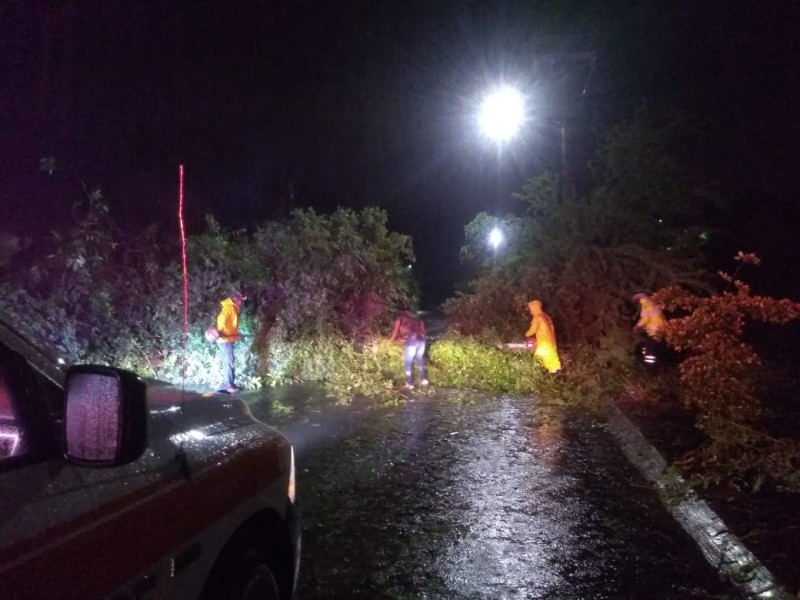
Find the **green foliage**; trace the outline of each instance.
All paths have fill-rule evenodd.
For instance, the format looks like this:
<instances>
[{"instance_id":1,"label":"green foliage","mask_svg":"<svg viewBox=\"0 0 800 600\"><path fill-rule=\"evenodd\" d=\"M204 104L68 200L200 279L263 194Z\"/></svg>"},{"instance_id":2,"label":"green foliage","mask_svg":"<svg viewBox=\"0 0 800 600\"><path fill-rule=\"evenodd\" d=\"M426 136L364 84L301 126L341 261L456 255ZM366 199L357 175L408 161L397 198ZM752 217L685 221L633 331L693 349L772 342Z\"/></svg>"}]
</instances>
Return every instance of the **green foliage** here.
<instances>
[{"instance_id":1,"label":"green foliage","mask_svg":"<svg viewBox=\"0 0 800 600\"><path fill-rule=\"evenodd\" d=\"M138 250L133 250L111 220L100 190L95 190L75 206L76 222L67 232L54 232L49 239L31 242L39 250L38 259L28 262L14 261L2 282L2 293L7 311L18 317L21 326L37 329L37 334L56 348L69 360L81 359L107 363L115 353L119 340L130 338L132 332L126 314L131 307L131 297L139 297L152 280L143 280L137 269L151 257L148 248L142 244L134 244ZM135 307L143 322L149 320L141 307Z\"/></svg>"},{"instance_id":2,"label":"green foliage","mask_svg":"<svg viewBox=\"0 0 800 600\"><path fill-rule=\"evenodd\" d=\"M616 376L614 351L601 352L583 351L575 358L565 357L571 368L566 375L555 378L534 361L531 351L508 351L489 345L468 336L453 335L436 341L428 345L428 376L436 387L468 389L494 394L534 395L547 402L597 408L600 398L615 393L625 379ZM397 399L404 380L402 348L383 339L357 344L332 335L314 339L276 342L272 344L264 381L267 386L308 381L318 381L339 402L344 403L358 395L388 400Z\"/></svg>"},{"instance_id":3,"label":"green foliage","mask_svg":"<svg viewBox=\"0 0 800 600\"><path fill-rule=\"evenodd\" d=\"M430 347L429 373L431 379L436 385L461 389L471 389L494 394L535 395L544 402L582 407L589 410L601 410L601 400L614 395L620 391L632 369L630 354L620 352L614 341L604 340L600 347L577 346L572 353L561 355L564 370L557 376L553 376L534 360L531 350L512 351L489 345L475 338L464 336L452 335L447 338L434 342Z\"/></svg>"},{"instance_id":4,"label":"green foliage","mask_svg":"<svg viewBox=\"0 0 800 600\"><path fill-rule=\"evenodd\" d=\"M284 223L264 223L252 237L243 232L226 232L209 216L207 230L188 239L189 297L189 328L184 347L182 278L179 247L161 242L155 228L131 239L116 228L100 195L88 197L89 204L76 212L76 221L68 231L54 235L49 252L29 265L14 264L3 284L4 296L19 319L53 342L69 361L109 362L146 375L194 386L215 387L220 378L219 348L204 341L202 334L219 309L219 300L235 289L246 289L250 298L244 305L240 325L244 338L235 351L238 384L248 388L306 380L320 381L341 402L359 394L394 398L403 381L402 348L374 337L373 332L388 333L395 305L410 301L406 263L413 258L409 238L388 232L384 212L372 208L359 213L343 209L327 217L300 210ZM555 398L565 390L534 362L529 352L507 353L465 336L431 344L431 376L439 385L472 388L493 393L545 394Z\"/></svg>"},{"instance_id":5,"label":"green foliage","mask_svg":"<svg viewBox=\"0 0 800 600\"><path fill-rule=\"evenodd\" d=\"M562 350L562 361L566 369L564 374L566 391L572 396L580 398L585 405L598 405L601 401L618 396L624 387L637 377L637 373L634 355L629 349L634 345L631 332L624 330L620 330L601 338L593 344L580 344L570 347L569 353Z\"/></svg>"},{"instance_id":6,"label":"green foliage","mask_svg":"<svg viewBox=\"0 0 800 600\"><path fill-rule=\"evenodd\" d=\"M235 347L237 382L246 388L261 385L267 357L287 339L307 339L326 334L362 340L372 332L387 329L397 304L411 301L406 265L413 259L410 239L388 231L386 213L378 209L340 210L328 216L298 210L286 223L264 223L254 234L224 230L213 217L207 217L207 230L187 238L188 292L187 320L184 324L184 297L181 252L174 235L166 243L155 226L133 237L117 227L99 190L88 192L74 207L75 222L46 239L24 240L0 235L3 278L0 282L4 309L18 320L18 325L54 347L67 362L94 362L124 366L142 374L171 381L213 387L219 383L220 358L216 345L205 343L201 334L215 320L220 300L241 289L248 294L239 325L245 338Z\"/></svg>"},{"instance_id":7,"label":"green foliage","mask_svg":"<svg viewBox=\"0 0 800 600\"><path fill-rule=\"evenodd\" d=\"M151 227L137 236L127 236L116 226L99 191L95 191L74 206L75 221L67 230L53 233L49 239L34 241L36 257L27 264L14 264L1 284L7 311L16 316L20 325L51 344L69 362L92 362L121 365L145 375L181 382L184 374L197 376L196 383L205 383L218 368L211 368L215 348L200 343L202 331L212 321L223 291L226 272L220 270L220 264L233 264L241 271L241 263L235 260L238 248L229 243L215 252L192 253L190 244L189 268L191 279L187 347L184 351L183 295L179 247L162 241L156 228ZM200 244L209 247L208 238L225 236L213 231L199 238ZM191 322L191 315L203 315L198 323Z\"/></svg>"},{"instance_id":8,"label":"green foliage","mask_svg":"<svg viewBox=\"0 0 800 600\"><path fill-rule=\"evenodd\" d=\"M359 212L341 208L331 215L318 215L312 210L296 210L288 221L280 223L265 223L254 234L254 251L273 274L273 284L270 290L271 313L279 317L286 334L292 339L318 335L324 332L335 332L351 339L365 339L387 327L396 306L410 301L410 282L405 265L414 260L410 237L388 231L386 211L375 208L367 208Z\"/></svg>"},{"instance_id":9,"label":"green foliage","mask_svg":"<svg viewBox=\"0 0 800 600\"><path fill-rule=\"evenodd\" d=\"M461 334L478 336L483 340L491 343L516 340L521 341L530 321L530 314L526 307L528 299L516 283L500 273L490 272L472 281L470 293L460 293L445 302L444 310L452 324L452 328Z\"/></svg>"},{"instance_id":10,"label":"green foliage","mask_svg":"<svg viewBox=\"0 0 800 600\"><path fill-rule=\"evenodd\" d=\"M752 295L747 284L721 272L723 278L734 290L707 296L695 295L676 285L657 291L653 298L674 314L667 322L664 332L666 344L683 354L680 370L683 401L697 412L699 427L709 436L709 444L686 460L714 470L720 478L734 476L748 480L757 488L766 479L800 490L800 481L796 473L797 460L800 455L800 442L774 439L768 435L758 426L762 411L760 399L765 391L758 386L761 361L755 349L743 339L747 323L756 322L781 325L800 317L800 304L788 300ZM741 263L758 264L758 257L740 252L735 259Z\"/></svg>"},{"instance_id":11,"label":"green foliage","mask_svg":"<svg viewBox=\"0 0 800 600\"><path fill-rule=\"evenodd\" d=\"M494 393L530 394L539 389L541 380L549 376L545 370L534 361L531 352L509 352L488 346L473 338L459 337L441 340L431 345L430 352L431 365L429 369L431 379L441 386L465 389L472 389Z\"/></svg>"},{"instance_id":12,"label":"green foliage","mask_svg":"<svg viewBox=\"0 0 800 600\"><path fill-rule=\"evenodd\" d=\"M190 296L204 302L211 298L221 299L229 296L235 291L256 291L267 285L271 275L267 264L256 253L251 239L243 230L225 231L212 215L206 215L206 232L190 236L187 241L187 256L190 274ZM202 309L202 305L191 308Z\"/></svg>"},{"instance_id":13,"label":"green foliage","mask_svg":"<svg viewBox=\"0 0 800 600\"><path fill-rule=\"evenodd\" d=\"M472 327L464 332L483 336L497 334L522 336L521 310L524 303L534 298L542 300L546 312L553 318L560 343L595 342L622 327L631 310L630 298L635 291L673 283L705 290L707 277L701 260L703 240L695 224L711 202L709 194L691 182L672 154L685 123L680 119L658 120L645 112L609 131L593 166L598 179L596 187L583 198L559 200L555 178L547 174L530 180L516 196L524 208L523 216L508 216L500 222L507 242L494 260L486 248L485 237L495 220L483 213L466 227L467 244L461 254L466 258L482 258L482 273L444 307L451 320L468 322Z\"/></svg>"},{"instance_id":14,"label":"green foliage","mask_svg":"<svg viewBox=\"0 0 800 600\"><path fill-rule=\"evenodd\" d=\"M204 339L203 330L197 328L189 332L185 351L182 343L176 342L175 350L159 353L153 360L141 351L138 355L132 352L121 353L119 365L149 376L176 383L185 383L194 387L217 389L222 379L222 364L221 351L216 343L209 343ZM250 343L252 320L248 315L243 313L239 328L244 337L234 347L234 364L237 385L245 389L256 389L262 386L261 378L257 373L258 357L254 354Z\"/></svg>"},{"instance_id":15,"label":"green foliage","mask_svg":"<svg viewBox=\"0 0 800 600\"><path fill-rule=\"evenodd\" d=\"M265 384L270 385L280 385L305 381L315 381L323 385L327 391L341 403L349 402L355 395L381 397L394 396L403 380L403 366L402 351L399 347L384 340L357 345L352 342L336 336L321 336L316 338L292 341L279 340L272 344L269 359L269 367L265 376Z\"/></svg>"}]
</instances>

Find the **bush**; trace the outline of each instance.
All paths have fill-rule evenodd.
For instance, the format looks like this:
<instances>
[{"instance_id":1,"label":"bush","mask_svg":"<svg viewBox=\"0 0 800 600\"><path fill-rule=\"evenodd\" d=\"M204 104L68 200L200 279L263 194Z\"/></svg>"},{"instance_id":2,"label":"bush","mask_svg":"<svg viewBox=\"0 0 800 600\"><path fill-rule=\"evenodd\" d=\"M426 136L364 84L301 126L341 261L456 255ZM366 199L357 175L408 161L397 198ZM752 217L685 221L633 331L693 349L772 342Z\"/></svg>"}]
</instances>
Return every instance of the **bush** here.
<instances>
[{"instance_id":1,"label":"bush","mask_svg":"<svg viewBox=\"0 0 800 600\"><path fill-rule=\"evenodd\" d=\"M213 387L220 382L218 348L203 342L202 333L216 318L220 300L241 289L250 296L243 308L241 330L245 338L235 347L237 382L246 388L260 385L266 366L262 358L281 351L270 345L322 336L322 348L331 346L326 337L360 340L388 327L397 304L410 302L410 283L406 266L414 258L409 237L387 231L387 213L374 207L358 211L341 209L326 217L310 211L296 211L287 222L262 224L253 236L244 231L225 231L213 217L207 217L206 230L187 239L188 303L185 314L181 251L172 238L165 243L154 226L135 236L116 227L100 191L94 189L74 205L75 220L68 229L37 240L19 240L0 233L0 296L5 310L16 319L20 327L53 346L67 363L88 362L119 365L147 376Z\"/></svg>"},{"instance_id":2,"label":"bush","mask_svg":"<svg viewBox=\"0 0 800 600\"><path fill-rule=\"evenodd\" d=\"M462 249L462 258L479 262L479 271L468 287L445 304L445 311L454 322L464 323L461 332L485 337L497 334L509 339L520 338L526 324L525 302L541 299L545 311L553 319L560 344L593 344L627 326L632 310L630 298L637 291L676 283L696 289L709 289L704 250L713 230L699 226L711 213L712 195L691 176L678 157L693 137L687 134L687 121L675 115L654 115L642 110L629 121L613 128L604 138L591 168L595 176L594 186L581 197L558 196L558 180L549 174L531 178L514 197L520 202L516 213L499 219L481 212L465 228L466 245ZM496 226L506 234L502 250L495 253L486 243L487 233Z\"/></svg>"},{"instance_id":3,"label":"bush","mask_svg":"<svg viewBox=\"0 0 800 600\"><path fill-rule=\"evenodd\" d=\"M359 212L348 209L339 209L331 215L318 215L312 210L296 210L285 223L264 223L253 235L253 253L273 274L267 291L269 298L263 309L264 316L280 322L285 336L291 339L313 337L329 331L354 340L368 339L388 327L396 307L400 304L410 303L410 282L406 265L414 260L410 238L387 230L387 214L382 209L366 208Z\"/></svg>"},{"instance_id":4,"label":"bush","mask_svg":"<svg viewBox=\"0 0 800 600\"><path fill-rule=\"evenodd\" d=\"M800 492L797 469L800 464L800 441L770 437L761 427L762 407L760 399L765 393L760 375L761 359L753 347L742 338L747 324L757 322L780 325L800 317L800 304L788 300L752 295L748 286L734 277L721 272L722 279L735 290L707 296L698 296L676 286L659 290L653 298L675 315L668 319L664 332L665 342L683 355L679 368L683 402L696 413L698 426L708 437L708 443L683 459L684 466L704 467L706 480L739 479L757 488L766 480ZM735 258L741 264L759 264L755 255L740 252Z\"/></svg>"},{"instance_id":5,"label":"bush","mask_svg":"<svg viewBox=\"0 0 800 600\"><path fill-rule=\"evenodd\" d=\"M338 337L328 335L313 339L294 341L279 340L271 344L267 371L263 379L265 384L271 386L308 381L316 381L323 385L328 392L340 402L348 402L355 395L382 397L393 397L403 383L402 348L383 340L360 344Z\"/></svg>"},{"instance_id":6,"label":"bush","mask_svg":"<svg viewBox=\"0 0 800 600\"><path fill-rule=\"evenodd\" d=\"M430 346L430 377L437 385L463 389L473 389L491 393L530 394L540 388L540 381L549 376L542 367L536 365L530 352L508 352L484 344L473 338L467 337L443 338Z\"/></svg>"}]
</instances>

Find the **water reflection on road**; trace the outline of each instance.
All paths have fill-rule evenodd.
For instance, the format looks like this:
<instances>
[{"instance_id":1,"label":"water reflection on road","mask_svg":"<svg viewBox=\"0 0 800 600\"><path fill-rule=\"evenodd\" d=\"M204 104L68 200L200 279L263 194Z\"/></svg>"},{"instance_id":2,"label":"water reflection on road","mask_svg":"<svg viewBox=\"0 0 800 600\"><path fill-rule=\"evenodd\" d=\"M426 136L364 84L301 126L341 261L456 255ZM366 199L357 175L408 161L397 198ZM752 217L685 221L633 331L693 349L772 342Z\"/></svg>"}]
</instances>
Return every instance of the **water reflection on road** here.
<instances>
[{"instance_id":1,"label":"water reflection on road","mask_svg":"<svg viewBox=\"0 0 800 600\"><path fill-rule=\"evenodd\" d=\"M396 406L377 406L362 400L348 407L334 406L306 388L293 388L247 398L254 415L279 427L295 443L298 466L298 504L304 523L304 549L298 598L424 598L428 599L561 598L724 598L726 592L691 541L670 518L650 489L625 460L604 427L579 412L545 406L531 398L487 398L480 395L441 391L415 395ZM289 411L275 412L275 406L289 407Z\"/></svg>"}]
</instances>

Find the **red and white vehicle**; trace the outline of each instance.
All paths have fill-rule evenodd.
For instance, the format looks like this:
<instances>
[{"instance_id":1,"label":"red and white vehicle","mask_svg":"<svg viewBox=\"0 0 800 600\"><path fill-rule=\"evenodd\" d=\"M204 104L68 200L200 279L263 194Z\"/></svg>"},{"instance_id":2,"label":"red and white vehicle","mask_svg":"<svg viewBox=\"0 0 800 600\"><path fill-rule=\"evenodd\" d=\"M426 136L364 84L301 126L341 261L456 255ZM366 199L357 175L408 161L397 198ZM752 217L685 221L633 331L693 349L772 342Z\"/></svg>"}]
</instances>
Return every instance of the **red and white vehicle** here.
<instances>
[{"instance_id":1,"label":"red and white vehicle","mask_svg":"<svg viewBox=\"0 0 800 600\"><path fill-rule=\"evenodd\" d=\"M294 508L294 459L291 444L274 429L252 417L245 403L233 396L185 392L161 382L146 382L130 372L108 367L80 366L62 371L48 352L30 343L0 313L0 597L4 599L177 599L254 598L289 600L294 594L299 561L300 535Z\"/></svg>"}]
</instances>

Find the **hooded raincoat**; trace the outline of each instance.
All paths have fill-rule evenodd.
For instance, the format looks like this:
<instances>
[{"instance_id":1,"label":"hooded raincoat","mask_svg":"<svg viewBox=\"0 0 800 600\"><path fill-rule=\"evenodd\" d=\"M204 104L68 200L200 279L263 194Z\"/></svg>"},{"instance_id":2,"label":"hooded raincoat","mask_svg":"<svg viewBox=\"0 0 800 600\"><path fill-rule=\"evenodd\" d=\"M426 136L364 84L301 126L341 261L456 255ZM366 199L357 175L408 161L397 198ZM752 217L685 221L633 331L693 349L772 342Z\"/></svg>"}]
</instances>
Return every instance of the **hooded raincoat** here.
<instances>
[{"instance_id":1,"label":"hooded raincoat","mask_svg":"<svg viewBox=\"0 0 800 600\"><path fill-rule=\"evenodd\" d=\"M658 338L665 324L665 319L660 307L646 294L637 294L634 298L638 300L640 305L640 317L635 327L644 329L648 336L652 338Z\"/></svg>"},{"instance_id":2,"label":"hooded raincoat","mask_svg":"<svg viewBox=\"0 0 800 600\"><path fill-rule=\"evenodd\" d=\"M533 355L539 360L550 373L555 373L561 369L561 365L557 350L556 338L553 324L551 319L547 314L543 312L541 302L537 300L532 300L527 306L532 316L531 325L525 336L536 338L536 347Z\"/></svg>"},{"instance_id":3,"label":"hooded raincoat","mask_svg":"<svg viewBox=\"0 0 800 600\"><path fill-rule=\"evenodd\" d=\"M221 310L217 317L217 328L220 335L217 343L228 342L238 342L241 338L238 327L239 317L239 307L231 298L227 298L220 302Z\"/></svg>"}]
</instances>

